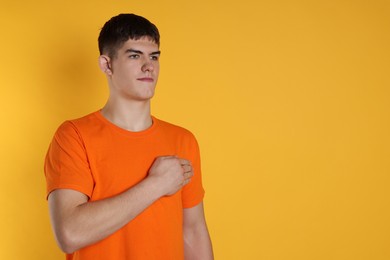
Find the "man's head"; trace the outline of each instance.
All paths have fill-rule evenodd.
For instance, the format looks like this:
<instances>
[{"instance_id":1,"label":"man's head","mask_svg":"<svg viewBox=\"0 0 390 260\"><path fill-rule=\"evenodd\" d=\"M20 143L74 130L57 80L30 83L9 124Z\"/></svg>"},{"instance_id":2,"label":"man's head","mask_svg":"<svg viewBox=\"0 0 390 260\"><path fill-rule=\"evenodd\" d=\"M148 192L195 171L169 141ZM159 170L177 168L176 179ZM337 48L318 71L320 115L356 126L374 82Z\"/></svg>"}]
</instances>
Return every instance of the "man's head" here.
<instances>
[{"instance_id":1,"label":"man's head","mask_svg":"<svg viewBox=\"0 0 390 260\"><path fill-rule=\"evenodd\" d=\"M110 57L110 58L114 58L118 49L129 39L133 40L137 40L144 37L148 38L159 46L160 42L160 36L157 27L145 18L134 14L120 14L117 16L113 17L108 21L106 22L101 31L98 40L100 55L104 54Z\"/></svg>"}]
</instances>

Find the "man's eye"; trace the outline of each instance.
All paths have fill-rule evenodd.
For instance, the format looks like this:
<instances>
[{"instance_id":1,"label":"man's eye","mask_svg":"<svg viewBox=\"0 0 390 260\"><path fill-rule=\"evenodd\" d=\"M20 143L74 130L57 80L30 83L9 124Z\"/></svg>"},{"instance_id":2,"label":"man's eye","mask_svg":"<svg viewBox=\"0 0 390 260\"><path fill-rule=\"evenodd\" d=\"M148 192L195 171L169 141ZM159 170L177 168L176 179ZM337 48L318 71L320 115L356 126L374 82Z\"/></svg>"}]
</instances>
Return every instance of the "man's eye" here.
<instances>
[{"instance_id":1,"label":"man's eye","mask_svg":"<svg viewBox=\"0 0 390 260\"><path fill-rule=\"evenodd\" d=\"M159 58L159 56L151 56L151 60L157 61Z\"/></svg>"},{"instance_id":2,"label":"man's eye","mask_svg":"<svg viewBox=\"0 0 390 260\"><path fill-rule=\"evenodd\" d=\"M139 58L139 55L137 54L132 54L134 55L130 55L129 58L134 59L135 59Z\"/></svg>"}]
</instances>

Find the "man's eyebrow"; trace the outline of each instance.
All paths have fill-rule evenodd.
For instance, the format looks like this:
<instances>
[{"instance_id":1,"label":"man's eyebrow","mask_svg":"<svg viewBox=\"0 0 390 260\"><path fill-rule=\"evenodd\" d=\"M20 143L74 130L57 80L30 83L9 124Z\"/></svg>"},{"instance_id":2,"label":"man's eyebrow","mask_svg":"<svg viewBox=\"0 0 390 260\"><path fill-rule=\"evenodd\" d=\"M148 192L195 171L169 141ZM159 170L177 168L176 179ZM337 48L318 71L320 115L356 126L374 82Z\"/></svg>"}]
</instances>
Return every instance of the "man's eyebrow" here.
<instances>
[{"instance_id":1,"label":"man's eyebrow","mask_svg":"<svg viewBox=\"0 0 390 260\"><path fill-rule=\"evenodd\" d=\"M129 48L131 49L128 49L124 52L127 53L132 53L143 54L143 52L139 50L133 49ZM160 55L161 53L161 51L157 51L150 53L150 55Z\"/></svg>"},{"instance_id":2,"label":"man's eyebrow","mask_svg":"<svg viewBox=\"0 0 390 260\"><path fill-rule=\"evenodd\" d=\"M139 50L133 49L128 49L124 52L126 53L130 53L130 52L139 54L143 54L143 52Z\"/></svg>"}]
</instances>

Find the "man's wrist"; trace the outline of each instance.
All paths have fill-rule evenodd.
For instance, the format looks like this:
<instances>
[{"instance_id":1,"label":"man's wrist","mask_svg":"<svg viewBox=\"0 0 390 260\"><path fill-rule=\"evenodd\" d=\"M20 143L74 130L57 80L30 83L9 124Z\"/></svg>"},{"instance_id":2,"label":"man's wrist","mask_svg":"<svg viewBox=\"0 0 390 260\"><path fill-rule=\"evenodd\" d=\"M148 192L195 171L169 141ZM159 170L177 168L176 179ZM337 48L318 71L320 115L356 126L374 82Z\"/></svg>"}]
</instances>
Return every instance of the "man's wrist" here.
<instances>
[{"instance_id":1,"label":"man's wrist","mask_svg":"<svg viewBox=\"0 0 390 260\"><path fill-rule=\"evenodd\" d=\"M150 195L153 200L156 200L165 195L162 189L162 186L159 184L158 177L153 176L149 176L142 181L142 184L145 188L146 192Z\"/></svg>"}]
</instances>

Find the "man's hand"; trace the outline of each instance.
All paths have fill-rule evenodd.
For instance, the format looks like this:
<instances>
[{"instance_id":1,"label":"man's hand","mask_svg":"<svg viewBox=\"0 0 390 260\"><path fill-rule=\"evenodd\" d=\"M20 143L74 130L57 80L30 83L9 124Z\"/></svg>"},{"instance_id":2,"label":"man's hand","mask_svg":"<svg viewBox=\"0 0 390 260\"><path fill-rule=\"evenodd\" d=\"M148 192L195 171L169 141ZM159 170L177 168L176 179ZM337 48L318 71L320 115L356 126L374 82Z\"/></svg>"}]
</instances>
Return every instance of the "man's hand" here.
<instances>
[{"instance_id":1,"label":"man's hand","mask_svg":"<svg viewBox=\"0 0 390 260\"><path fill-rule=\"evenodd\" d=\"M157 157L150 168L148 178L154 178L158 183L158 187L161 188L162 196L168 196L172 195L181 189L185 185L189 183L193 174L193 170L190 161L173 156L164 156L160 157Z\"/></svg>"}]
</instances>

